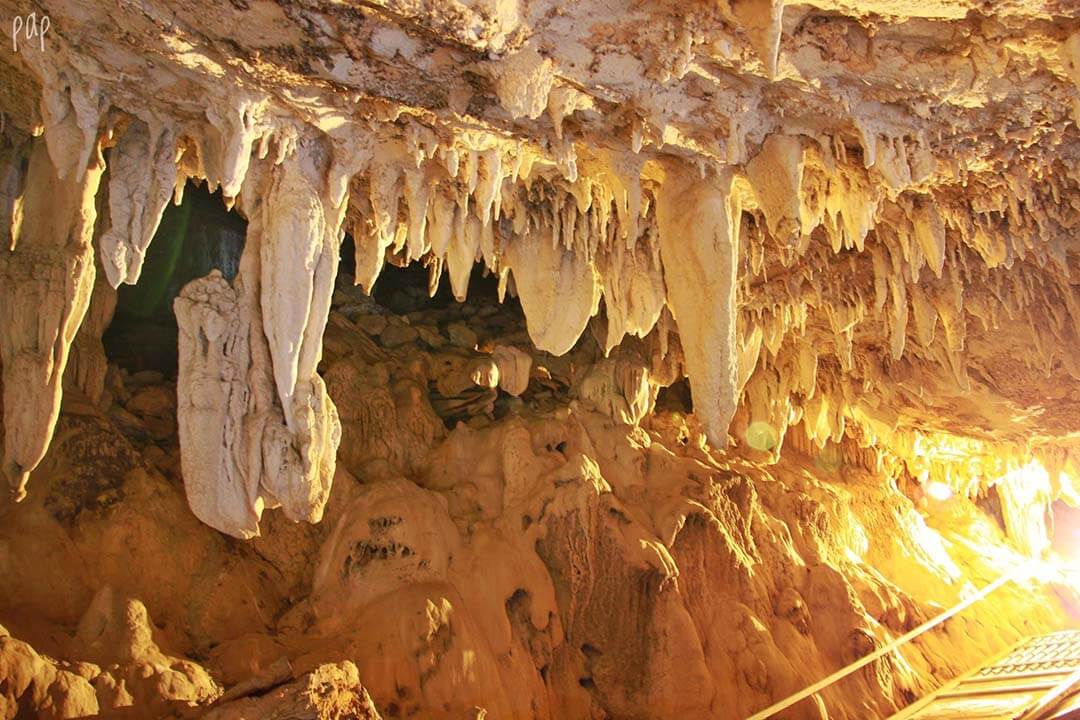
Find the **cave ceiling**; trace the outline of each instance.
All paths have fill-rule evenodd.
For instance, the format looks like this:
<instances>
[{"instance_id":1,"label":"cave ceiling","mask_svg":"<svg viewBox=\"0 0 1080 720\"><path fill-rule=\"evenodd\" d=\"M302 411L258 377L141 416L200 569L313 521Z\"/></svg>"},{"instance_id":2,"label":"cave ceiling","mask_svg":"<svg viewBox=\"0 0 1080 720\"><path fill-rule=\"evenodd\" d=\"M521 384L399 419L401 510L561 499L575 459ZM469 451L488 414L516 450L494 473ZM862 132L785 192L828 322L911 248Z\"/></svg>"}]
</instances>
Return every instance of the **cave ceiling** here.
<instances>
[{"instance_id":1,"label":"cave ceiling","mask_svg":"<svg viewBox=\"0 0 1080 720\"><path fill-rule=\"evenodd\" d=\"M48 16L48 33L7 46L0 69L8 155L25 159L6 179L4 213L17 218L40 161L75 195L107 186L111 227L93 246L110 284L134 283L164 207L189 179L204 180L237 206L262 248L262 313L269 363L263 390L280 403L287 433L303 435L295 515L312 520L321 504L319 457L333 456L335 415L315 372L339 234L355 238L357 283L370 290L385 262L421 262L464 298L474 260L520 300L535 348L559 355L586 341L610 351L637 339L655 354L675 351L676 376L688 376L695 410L712 445L745 444L747 428L764 421L781 441L790 426L819 444L852 431L868 444L893 442L910 430L1067 448L1080 425L1080 298L1076 295L1080 94L1080 10L1075 3L961 0L638 2L515 0L124 2L43 0L30 7L3 0L4 16ZM5 445L9 480L24 485L57 395L52 390L5 406L45 420ZM182 334L205 326L222 307L223 282L177 309ZM77 300L55 330L62 343L81 317ZM18 248L46 231L15 222L12 243ZM43 134L49 157L35 159L24 137ZM230 300L242 315L253 299L238 290ZM289 407L300 396L314 415L297 418ZM10 339L5 372L22 347Z\"/></svg>"}]
</instances>

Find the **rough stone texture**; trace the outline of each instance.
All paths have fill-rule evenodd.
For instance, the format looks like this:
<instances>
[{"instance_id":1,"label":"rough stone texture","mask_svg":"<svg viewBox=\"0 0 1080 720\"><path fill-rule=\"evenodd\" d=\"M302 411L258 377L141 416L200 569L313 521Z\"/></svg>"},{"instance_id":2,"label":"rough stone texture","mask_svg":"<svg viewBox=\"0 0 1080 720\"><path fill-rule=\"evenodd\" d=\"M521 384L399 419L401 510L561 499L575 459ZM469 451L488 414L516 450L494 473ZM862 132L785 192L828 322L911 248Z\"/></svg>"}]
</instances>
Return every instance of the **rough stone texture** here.
<instances>
[{"instance_id":1,"label":"rough stone texture","mask_svg":"<svg viewBox=\"0 0 1080 720\"><path fill-rule=\"evenodd\" d=\"M220 716L405 717L729 717L746 715L888 642L1009 567L1032 566L1044 573L1032 589L1009 590L795 711L795 717L881 717L1018 636L1062 623L1076 594L1059 583L1046 510L1055 501L1080 504L1077 252L1080 95L1080 10L1066 2L735 0L625 4L505 0L337 3L38 0L53 30L0 55L0 358L3 398L3 472L19 504L0 502L0 651L2 712L64 717L123 707L154 715L211 712ZM139 282L170 194L179 202L187 182L203 183L248 223L238 275L215 271L190 281L175 300L180 369L175 379L110 365L101 348L120 284ZM0 0L5 18L29 12L13 0ZM339 268L346 233L356 254Z\"/></svg>"},{"instance_id":2,"label":"rough stone texture","mask_svg":"<svg viewBox=\"0 0 1080 720\"><path fill-rule=\"evenodd\" d=\"M152 373L114 377L110 391L125 407L69 404L28 499L0 517L0 617L13 635L87 682L48 691L56 698L187 718L197 708L218 717L375 717L459 718L492 717L741 717L905 632L1005 569L1033 563L1017 546L1046 535L1027 492L1053 494L1022 473L1010 473L990 495L1002 501L1002 526L964 497L929 505L902 460L842 442L821 452L808 440L789 445L776 465L740 458L708 446L701 421L634 394L665 372L653 339L605 358L600 343L584 344L564 358L524 349L533 371L519 396L476 384L473 366L495 347L520 347L527 323L515 310L471 303L425 309L426 288L416 286L407 318L443 338L462 321L476 329L476 349L425 343L380 347L344 314L386 314L341 278L325 339L327 390L340 408L343 441L324 522L295 525L272 513L262 518L262 535L242 543L217 533L188 514L175 439L154 440L149 423L171 410L167 382ZM1080 601L1065 585L1009 586L961 618L821 698L831 717L882 716L1020 635L1052 628L1065 616L1059 600ZM17 707L45 708L33 684L10 685ZM41 688L55 686L51 671L35 669ZM816 717L810 704L796 716Z\"/></svg>"},{"instance_id":3,"label":"rough stone texture","mask_svg":"<svg viewBox=\"0 0 1080 720\"><path fill-rule=\"evenodd\" d=\"M0 689L0 717L10 720L30 713L39 718L83 718L134 706L146 714L173 705L194 706L207 703L220 695L221 690L205 670L192 661L165 656L152 638L152 626L144 605L136 600L120 600L108 586L103 586L80 621L69 646L78 649L79 661L55 661L37 652L28 644L13 637L0 626Z\"/></svg>"},{"instance_id":4,"label":"rough stone texture","mask_svg":"<svg viewBox=\"0 0 1080 720\"><path fill-rule=\"evenodd\" d=\"M314 368L321 356L322 340L337 266L338 232L327 227L321 202L303 178L304 170L288 164L268 178L268 197L254 204L239 275L231 286L218 272L190 284L177 299L175 309L180 330L179 417L185 484L193 512L211 526L241 538L257 534L263 506L282 506L289 519L318 522L329 495L340 434L338 414ZM297 228L313 232L306 236L296 234Z\"/></svg>"},{"instance_id":5,"label":"rough stone texture","mask_svg":"<svg viewBox=\"0 0 1080 720\"><path fill-rule=\"evenodd\" d=\"M264 718L268 720L382 720L367 692L361 684L356 666L348 661L338 664L323 664L289 684L269 689L255 685L250 690L260 692L258 697L229 699L205 715L206 720L246 720L252 718Z\"/></svg>"},{"instance_id":6,"label":"rough stone texture","mask_svg":"<svg viewBox=\"0 0 1080 720\"><path fill-rule=\"evenodd\" d=\"M12 230L13 248L0 256L0 359L3 369L5 434L3 464L4 475L15 498L23 496L30 472L38 465L48 446L59 413L62 379L72 341L89 305L95 274L91 240L96 214L94 198L104 165L99 162L78 168L61 177L43 141L32 140L24 190L20 199L23 222ZM19 162L17 154L8 160Z\"/></svg>"}]
</instances>

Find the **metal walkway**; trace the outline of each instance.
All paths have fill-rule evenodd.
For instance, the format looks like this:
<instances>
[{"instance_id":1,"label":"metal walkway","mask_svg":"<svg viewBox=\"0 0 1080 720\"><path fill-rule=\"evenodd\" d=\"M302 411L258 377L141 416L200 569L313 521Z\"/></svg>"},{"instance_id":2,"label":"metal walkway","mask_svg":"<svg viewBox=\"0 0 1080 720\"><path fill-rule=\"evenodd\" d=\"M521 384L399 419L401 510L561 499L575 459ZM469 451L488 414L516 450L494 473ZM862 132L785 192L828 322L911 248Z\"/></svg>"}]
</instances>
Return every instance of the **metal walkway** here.
<instances>
[{"instance_id":1,"label":"metal walkway","mask_svg":"<svg viewBox=\"0 0 1080 720\"><path fill-rule=\"evenodd\" d=\"M921 635L937 627L956 615L1017 578L1017 571L1005 574L948 610L894 640L888 644L841 669L812 685L750 716L747 720L766 720L820 692L880 658L897 651L900 647Z\"/></svg>"},{"instance_id":2,"label":"metal walkway","mask_svg":"<svg viewBox=\"0 0 1080 720\"><path fill-rule=\"evenodd\" d=\"M984 665L960 677L895 715L891 720L1043 720L1080 718L1080 672L1080 631L1068 630L1023 640Z\"/></svg>"}]
</instances>

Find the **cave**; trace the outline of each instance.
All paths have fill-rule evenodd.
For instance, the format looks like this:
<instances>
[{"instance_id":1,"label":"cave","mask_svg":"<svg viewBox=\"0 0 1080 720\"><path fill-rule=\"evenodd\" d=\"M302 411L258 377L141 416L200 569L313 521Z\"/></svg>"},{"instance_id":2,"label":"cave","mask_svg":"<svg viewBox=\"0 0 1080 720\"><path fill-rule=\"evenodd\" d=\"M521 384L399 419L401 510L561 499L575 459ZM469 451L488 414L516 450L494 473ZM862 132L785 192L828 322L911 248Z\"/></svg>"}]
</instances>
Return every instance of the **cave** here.
<instances>
[{"instance_id":1,"label":"cave","mask_svg":"<svg viewBox=\"0 0 1080 720\"><path fill-rule=\"evenodd\" d=\"M216 269L229 281L236 277L246 227L242 218L227 208L220 190L211 194L205 186L188 181L180 203L167 206L147 251L138 282L118 287L115 310L102 339L106 356L109 361L130 372L151 371L173 378L177 368L177 326L172 303L187 283Z\"/></svg>"},{"instance_id":2,"label":"cave","mask_svg":"<svg viewBox=\"0 0 1080 720\"><path fill-rule=\"evenodd\" d=\"M38 0L28 7L5 2L11 40L0 68L0 720L106 717L499 720L1066 718L1080 713L1080 46L1080 9L1067 2L837 0L614 3L499 0L327 3Z\"/></svg>"}]
</instances>

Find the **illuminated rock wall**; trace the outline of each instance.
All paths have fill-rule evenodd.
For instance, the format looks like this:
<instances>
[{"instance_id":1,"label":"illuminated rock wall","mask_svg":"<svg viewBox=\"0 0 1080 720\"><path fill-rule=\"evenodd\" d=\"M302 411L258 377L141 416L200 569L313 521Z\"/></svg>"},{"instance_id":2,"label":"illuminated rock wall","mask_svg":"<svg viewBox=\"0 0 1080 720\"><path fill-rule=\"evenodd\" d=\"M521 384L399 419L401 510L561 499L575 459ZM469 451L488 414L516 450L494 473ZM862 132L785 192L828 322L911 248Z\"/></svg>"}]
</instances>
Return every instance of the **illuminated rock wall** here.
<instances>
[{"instance_id":1,"label":"illuminated rock wall","mask_svg":"<svg viewBox=\"0 0 1080 720\"><path fill-rule=\"evenodd\" d=\"M748 713L888 641L1002 568L1041 556L1051 542L1050 503L1076 501L1080 316L1076 288L1080 15L1064 3L986 5L971 0L785 3L781 0L635 4L426 0L422 3L165 2L127 4L42 0L34 11L0 0L14 35L0 67L0 233L0 358L3 386L3 472L15 503L4 503L0 573L11 587L0 615L35 651L6 640L22 678L4 698L9 707L66 715L92 707L83 679L100 707L177 701L204 705L226 687L225 706L272 686L301 703L323 682L348 702L394 715L465 717L477 706L495 717L728 717ZM246 222L240 263L193 279L175 297L177 376L129 364L142 340L108 333L113 312L132 314L124 284L145 287L158 243L187 248L163 213L197 182ZM886 714L1019 633L1052 627L1065 612L1051 590L1010 592L978 612L966 635L948 631L823 697L832 717ZM185 691L104 693L122 681L116 670L59 667L51 658L97 658L84 636L54 646L46 627L72 627L107 585L126 615L164 617L162 646L118 663L203 661L212 674L184 665ZM1021 603L1033 596L1046 610L1033 615Z\"/></svg>"}]
</instances>

